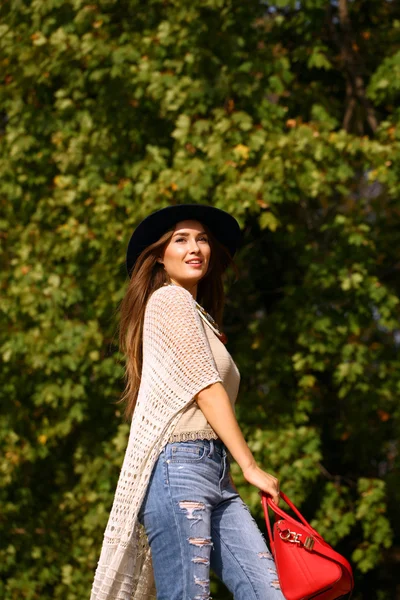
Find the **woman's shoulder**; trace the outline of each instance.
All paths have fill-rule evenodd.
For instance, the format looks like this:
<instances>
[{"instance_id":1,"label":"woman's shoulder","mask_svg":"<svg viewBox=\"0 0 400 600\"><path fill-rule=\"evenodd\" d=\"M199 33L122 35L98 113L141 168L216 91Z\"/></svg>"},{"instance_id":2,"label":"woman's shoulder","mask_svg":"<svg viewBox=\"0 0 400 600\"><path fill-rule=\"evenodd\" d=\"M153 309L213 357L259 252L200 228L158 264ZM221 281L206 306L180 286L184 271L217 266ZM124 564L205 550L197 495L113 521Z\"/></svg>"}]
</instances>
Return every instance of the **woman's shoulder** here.
<instances>
[{"instance_id":1,"label":"woman's shoulder","mask_svg":"<svg viewBox=\"0 0 400 600\"><path fill-rule=\"evenodd\" d=\"M177 330L182 331L182 327L186 330L196 331L200 320L192 294L183 287L176 285L169 285L160 287L152 293L147 303L145 313L145 326L155 326L158 331L164 333Z\"/></svg>"},{"instance_id":2,"label":"woman's shoulder","mask_svg":"<svg viewBox=\"0 0 400 600\"><path fill-rule=\"evenodd\" d=\"M148 307L162 307L166 309L180 305L184 305L194 307L194 303L193 298L190 292L181 286L175 285L163 285L152 293L147 303Z\"/></svg>"}]
</instances>

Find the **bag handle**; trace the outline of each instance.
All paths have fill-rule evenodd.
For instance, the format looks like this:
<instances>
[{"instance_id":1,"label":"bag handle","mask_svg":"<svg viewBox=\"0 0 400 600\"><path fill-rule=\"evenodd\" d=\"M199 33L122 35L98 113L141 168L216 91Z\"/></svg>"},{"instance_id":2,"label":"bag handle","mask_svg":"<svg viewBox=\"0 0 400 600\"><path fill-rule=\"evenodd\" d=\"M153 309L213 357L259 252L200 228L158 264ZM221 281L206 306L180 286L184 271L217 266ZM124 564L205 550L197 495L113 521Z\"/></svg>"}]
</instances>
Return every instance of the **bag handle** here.
<instances>
[{"instance_id":1,"label":"bag handle","mask_svg":"<svg viewBox=\"0 0 400 600\"><path fill-rule=\"evenodd\" d=\"M268 499L265 492L261 491L262 500L262 504L264 512L264 515L267 527L268 534L271 548L273 555L275 554L275 548L271 527L270 520L268 512Z\"/></svg>"},{"instance_id":2,"label":"bag handle","mask_svg":"<svg viewBox=\"0 0 400 600\"><path fill-rule=\"evenodd\" d=\"M268 505L277 515L283 518L287 519L293 523L296 523L296 521L282 509L278 505L274 503L271 497L262 491L262 499L264 510L265 512ZM304 525L313 532L319 537L322 537L311 526L296 507L286 495L281 491L280 496L293 511ZM268 514L268 512L265 513Z\"/></svg>"}]
</instances>

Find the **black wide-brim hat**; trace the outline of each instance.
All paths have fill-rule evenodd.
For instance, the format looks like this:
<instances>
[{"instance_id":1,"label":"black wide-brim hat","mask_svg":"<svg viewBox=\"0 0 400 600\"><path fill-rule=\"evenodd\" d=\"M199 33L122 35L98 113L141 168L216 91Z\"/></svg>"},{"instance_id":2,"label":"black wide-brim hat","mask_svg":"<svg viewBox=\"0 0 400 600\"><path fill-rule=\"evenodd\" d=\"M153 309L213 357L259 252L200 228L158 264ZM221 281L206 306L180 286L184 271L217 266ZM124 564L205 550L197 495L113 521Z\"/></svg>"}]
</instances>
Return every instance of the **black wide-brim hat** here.
<instances>
[{"instance_id":1,"label":"black wide-brim hat","mask_svg":"<svg viewBox=\"0 0 400 600\"><path fill-rule=\"evenodd\" d=\"M129 277L130 277L137 259L143 250L148 246L154 243L168 230L181 221L190 219L199 221L208 227L217 240L225 246L233 258L242 237L240 227L235 218L225 211L212 206L200 204L181 204L163 208L152 213L139 223L132 235L128 245L126 257L126 266Z\"/></svg>"}]
</instances>

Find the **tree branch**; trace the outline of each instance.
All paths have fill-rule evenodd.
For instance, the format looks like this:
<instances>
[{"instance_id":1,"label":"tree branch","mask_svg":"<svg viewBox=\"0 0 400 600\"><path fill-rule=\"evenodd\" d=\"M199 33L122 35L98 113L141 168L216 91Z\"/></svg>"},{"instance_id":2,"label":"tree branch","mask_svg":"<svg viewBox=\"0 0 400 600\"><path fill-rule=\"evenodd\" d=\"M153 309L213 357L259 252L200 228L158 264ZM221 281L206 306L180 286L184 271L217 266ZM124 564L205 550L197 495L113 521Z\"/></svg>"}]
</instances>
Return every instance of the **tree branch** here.
<instances>
[{"instance_id":1,"label":"tree branch","mask_svg":"<svg viewBox=\"0 0 400 600\"><path fill-rule=\"evenodd\" d=\"M342 35L339 37L333 24L332 15L332 7L328 8L329 17L329 25L332 37L340 52L341 59L346 76L346 108L342 125L345 130L349 131L350 125L355 113L357 101L363 106L368 124L372 132L376 131L378 124L373 107L366 95L364 80L362 74L362 63L361 59L353 49L354 35L348 9L348 0L339 0L338 11L340 27Z\"/></svg>"}]
</instances>

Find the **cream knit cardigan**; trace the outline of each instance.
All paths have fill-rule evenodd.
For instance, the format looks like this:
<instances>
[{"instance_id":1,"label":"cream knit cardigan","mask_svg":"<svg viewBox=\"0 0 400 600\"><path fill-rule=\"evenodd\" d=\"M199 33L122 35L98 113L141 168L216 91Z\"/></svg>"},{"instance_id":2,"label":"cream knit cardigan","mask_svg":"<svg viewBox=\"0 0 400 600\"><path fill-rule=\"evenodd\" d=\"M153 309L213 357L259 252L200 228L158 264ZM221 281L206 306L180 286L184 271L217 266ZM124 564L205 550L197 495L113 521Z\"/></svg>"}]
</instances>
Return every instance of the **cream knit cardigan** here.
<instances>
[{"instance_id":1,"label":"cream knit cardigan","mask_svg":"<svg viewBox=\"0 0 400 600\"><path fill-rule=\"evenodd\" d=\"M93 583L90 600L147 600L156 599L150 550L144 530L137 519L153 467L183 411L198 392L211 384L222 381L216 366L213 355L192 295L184 287L169 284L158 289L149 298L145 311L143 327L143 363L140 387L136 406L131 424L129 439L112 506Z\"/></svg>"}]
</instances>

